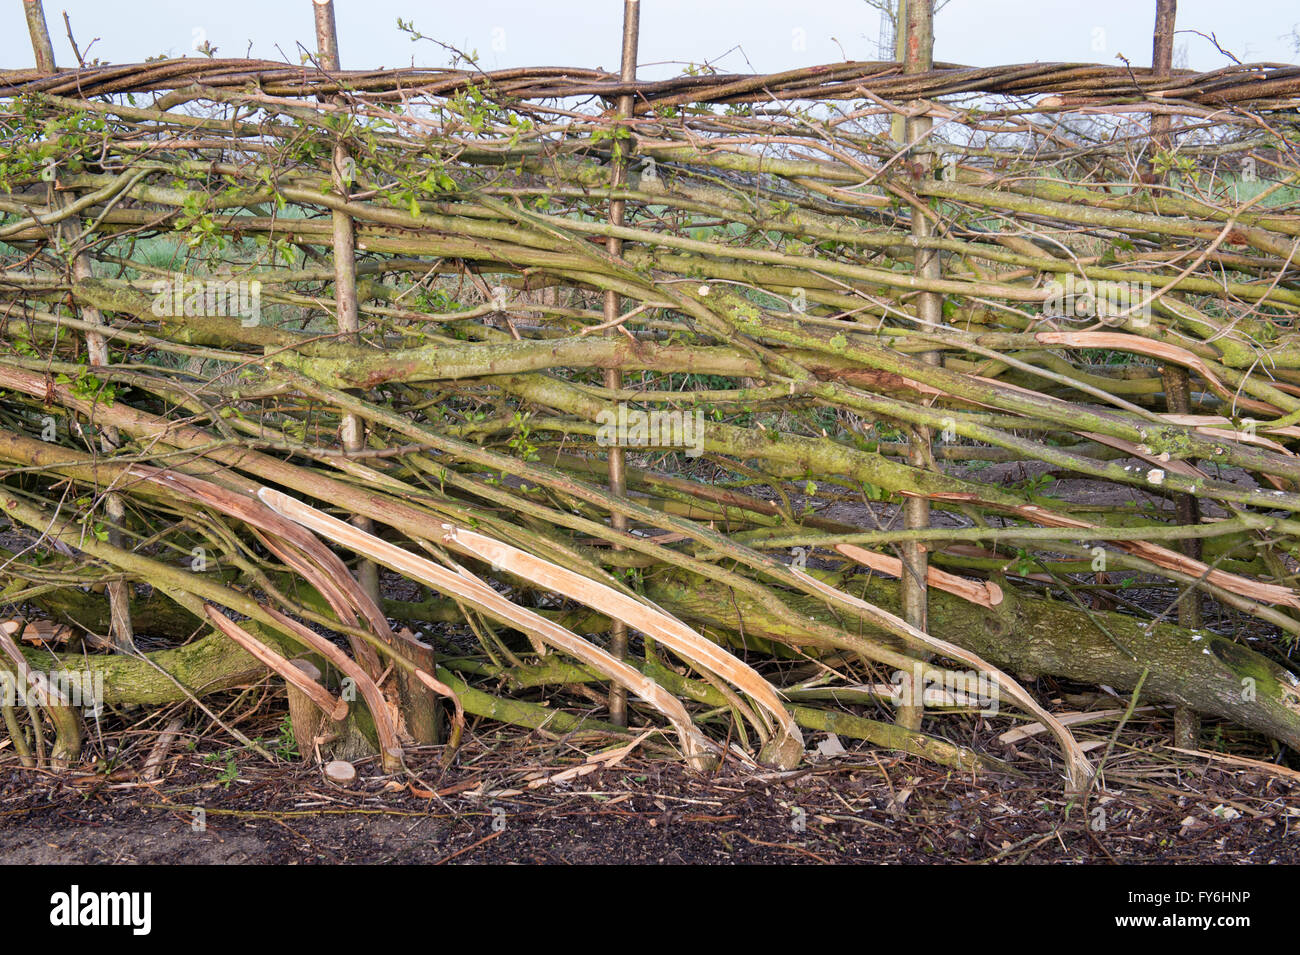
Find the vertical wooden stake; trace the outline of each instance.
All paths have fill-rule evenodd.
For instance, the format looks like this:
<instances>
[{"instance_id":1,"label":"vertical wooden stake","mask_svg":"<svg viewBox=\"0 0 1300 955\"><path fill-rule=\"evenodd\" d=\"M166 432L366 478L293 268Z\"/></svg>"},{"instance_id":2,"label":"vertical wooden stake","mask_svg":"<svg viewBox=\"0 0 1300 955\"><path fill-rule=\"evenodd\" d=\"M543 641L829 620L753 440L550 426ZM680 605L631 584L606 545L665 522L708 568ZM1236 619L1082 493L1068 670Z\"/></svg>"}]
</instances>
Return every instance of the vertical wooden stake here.
<instances>
[{"instance_id":1,"label":"vertical wooden stake","mask_svg":"<svg viewBox=\"0 0 1300 955\"><path fill-rule=\"evenodd\" d=\"M356 272L356 245L354 220L348 213L336 210L332 214L336 317L338 331L359 342L359 309ZM436 694L406 670L399 668L394 677L405 731L418 743L438 742L441 705ZM333 0L313 0L318 62L322 70L341 71L337 27ZM333 188L344 200L350 195L354 164L342 137L334 145L331 164ZM361 451L365 443L364 421L356 414L345 414L342 418L340 440L345 451ZM378 567L373 561L362 558L358 565L357 574L358 582L378 606L380 602ZM433 650L418 640L403 648L408 653L417 647L420 658L415 661L433 673ZM374 533L374 522L369 518L356 514L350 522L363 532ZM344 103L344 97L337 96L333 102Z\"/></svg>"},{"instance_id":2,"label":"vertical wooden stake","mask_svg":"<svg viewBox=\"0 0 1300 955\"><path fill-rule=\"evenodd\" d=\"M894 59L901 63L906 61L906 29L908 0L896 0L894 11L895 22L894 49ZM891 116L891 138L901 147L906 143L907 138L905 117L900 114L896 113Z\"/></svg>"},{"instance_id":3,"label":"vertical wooden stake","mask_svg":"<svg viewBox=\"0 0 1300 955\"><path fill-rule=\"evenodd\" d=\"M928 556L924 544L918 541L908 541L902 545L901 608L905 621L923 631L928 631ZM901 27L904 32L904 73L926 73L932 68L933 34L933 0L906 0L906 16ZM914 731L921 728L924 711L924 686L908 674L900 683L903 701L896 713L897 724ZM917 426L909 434L907 460L915 467L930 467L932 460L929 429ZM906 497L904 504L904 525L907 530L930 527L930 501L921 497ZM942 299L937 293L921 293L916 300L920 325L934 327L942 323ZM940 277L940 263L936 251L917 247L915 251L915 273L922 278ZM909 148L923 140L931 129L932 121L928 116L911 116L906 121L905 136ZM930 238L933 230L922 205L912 208L912 236L918 239ZM927 143L909 157L920 166L920 175L926 177L932 174L931 154ZM923 362L939 364L938 352L927 352L919 356Z\"/></svg>"},{"instance_id":4,"label":"vertical wooden stake","mask_svg":"<svg viewBox=\"0 0 1300 955\"><path fill-rule=\"evenodd\" d=\"M404 668L399 668L395 675L399 692L399 707L403 727L415 742L421 744L437 744L442 742L441 720L443 708L441 699L412 673ZM436 658L433 647L418 638L407 628L400 632L407 638L402 650L424 672L431 674L436 673ZM448 754L455 749L453 744Z\"/></svg>"},{"instance_id":5,"label":"vertical wooden stake","mask_svg":"<svg viewBox=\"0 0 1300 955\"><path fill-rule=\"evenodd\" d=\"M639 0L625 0L620 79L630 82L636 79L640 5ZM625 452L619 444L609 447L608 464L610 493L616 497L623 497L626 491ZM611 171L611 187L616 190L626 181L630 139L615 135L614 142L616 154ZM625 687L612 683L609 694L610 721L618 725L627 725L627 696ZM611 652L621 660L627 656L628 631L625 623L616 620L611 630ZM606 290L604 297L604 322L615 322L620 315L621 301L617 292ZM623 225L626 205L622 199L610 199L609 220L615 226ZM623 377L620 369L606 369L603 382L608 389L622 389ZM634 106L634 96L628 94L620 97L617 103L618 118L631 116ZM627 530L627 517L621 513L611 512L611 526L617 530ZM616 257L622 253L622 240L611 237L606 242L608 252ZM606 334L619 335L618 329L610 328Z\"/></svg>"},{"instance_id":6,"label":"vertical wooden stake","mask_svg":"<svg viewBox=\"0 0 1300 955\"><path fill-rule=\"evenodd\" d=\"M24 11L35 56L37 70L43 73L52 73L56 71L55 59L41 0L23 0Z\"/></svg>"},{"instance_id":7,"label":"vertical wooden stake","mask_svg":"<svg viewBox=\"0 0 1300 955\"><path fill-rule=\"evenodd\" d=\"M1157 78L1171 76L1177 5L1177 0L1158 0L1153 35L1152 71ZM1187 414L1191 412L1190 377L1182 366L1166 365L1161 370L1167 409L1170 413ZM1188 707L1176 706L1174 717L1174 745L1182 748L1197 749L1200 726L1198 715ZM1152 159L1156 150L1167 152L1173 148L1171 116L1164 114L1152 114L1150 122ZM1202 625L1199 594L1193 587L1179 599L1177 611L1179 625L1198 630ZM1174 499L1178 524L1200 524L1199 503L1193 495L1175 494ZM1181 541L1179 546L1184 553L1196 559L1201 557L1201 539L1195 538Z\"/></svg>"},{"instance_id":8,"label":"vertical wooden stake","mask_svg":"<svg viewBox=\"0 0 1300 955\"><path fill-rule=\"evenodd\" d=\"M315 761L315 740L322 736L328 717L308 695L286 680L289 713L293 735L300 760L307 762ZM300 670L313 680L320 682L322 676L321 671L307 659L293 660L290 664Z\"/></svg>"},{"instance_id":9,"label":"vertical wooden stake","mask_svg":"<svg viewBox=\"0 0 1300 955\"><path fill-rule=\"evenodd\" d=\"M129 607L130 587L124 580L114 580L105 585L110 607L110 640L117 650L128 651L134 650L134 633ZM45 73L55 73L56 63L41 0L22 0L38 70ZM109 523L109 542L116 547L126 547L122 530L125 524L125 506L119 494L107 493L104 499L105 514ZM84 338L90 367L109 365L109 351L105 337L98 332L87 331ZM82 251L71 255L70 267L74 280L81 281L95 277L89 256ZM59 224L56 231L61 241L69 250L79 239L75 216ZM101 449L109 453L121 443L116 428L105 428L101 433ZM55 179L48 185L47 203L51 209L65 206L65 197L58 193L57 172ZM81 309L82 320L93 325L103 325L103 315L98 309L84 305Z\"/></svg>"},{"instance_id":10,"label":"vertical wooden stake","mask_svg":"<svg viewBox=\"0 0 1300 955\"><path fill-rule=\"evenodd\" d=\"M338 331L354 339L359 339L359 319L356 272L355 228L353 218L345 212L335 210L332 214L336 317ZM335 12L332 0L313 0L319 66L325 71L341 71ZM332 179L335 192L346 199L351 191L353 162L346 146L341 139L334 145L332 159ZM360 416L346 414L342 417L340 439L345 451L359 451L365 446L364 424ZM358 581L374 600L379 600L378 569L372 561L362 560L358 565ZM356 527L373 533L373 524L369 518L357 516L351 521Z\"/></svg>"},{"instance_id":11,"label":"vertical wooden stake","mask_svg":"<svg viewBox=\"0 0 1300 955\"><path fill-rule=\"evenodd\" d=\"M1166 77L1171 75L1177 4L1177 0L1157 0L1157 9L1153 35L1153 49L1152 64L1153 74L1158 77ZM1171 126L1171 117L1166 114L1153 114L1151 121L1152 145L1167 150L1171 144L1168 137Z\"/></svg>"}]
</instances>

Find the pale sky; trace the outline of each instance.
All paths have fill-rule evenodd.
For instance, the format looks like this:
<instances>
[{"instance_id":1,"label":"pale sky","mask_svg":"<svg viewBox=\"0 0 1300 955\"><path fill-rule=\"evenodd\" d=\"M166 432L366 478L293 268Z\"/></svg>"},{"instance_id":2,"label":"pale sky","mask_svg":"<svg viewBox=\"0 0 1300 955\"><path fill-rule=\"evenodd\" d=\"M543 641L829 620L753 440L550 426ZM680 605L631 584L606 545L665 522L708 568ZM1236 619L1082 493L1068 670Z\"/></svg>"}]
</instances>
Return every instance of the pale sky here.
<instances>
[{"instance_id":1,"label":"pale sky","mask_svg":"<svg viewBox=\"0 0 1300 955\"><path fill-rule=\"evenodd\" d=\"M397 17L412 21L420 31L466 50L477 50L484 68L548 65L617 68L623 0L484 0L453 2L406 0L336 0L342 64L346 68L410 65L445 66L450 55L428 42L413 43L395 28ZM876 59L880 15L863 0L642 0L641 60L643 77L680 73L680 64L710 62L727 71L774 71L846 59ZM74 64L62 16L66 9L82 49L99 37L88 55L121 64L161 54L192 55L195 42L209 42L225 57L251 55L298 63L298 42L314 50L312 0L175 0L44 0L59 66ZM1149 65L1155 0L953 0L937 15L936 59L975 65L1045 61L1118 63L1120 53L1136 65ZM1300 23L1300 6L1289 0L1181 0L1177 28L1216 34L1220 45L1245 61L1297 62L1291 35ZM0 8L0 68L19 68L34 65L19 0L6 0ZM1211 70L1228 62L1206 38L1184 33L1175 40L1188 67Z\"/></svg>"}]
</instances>

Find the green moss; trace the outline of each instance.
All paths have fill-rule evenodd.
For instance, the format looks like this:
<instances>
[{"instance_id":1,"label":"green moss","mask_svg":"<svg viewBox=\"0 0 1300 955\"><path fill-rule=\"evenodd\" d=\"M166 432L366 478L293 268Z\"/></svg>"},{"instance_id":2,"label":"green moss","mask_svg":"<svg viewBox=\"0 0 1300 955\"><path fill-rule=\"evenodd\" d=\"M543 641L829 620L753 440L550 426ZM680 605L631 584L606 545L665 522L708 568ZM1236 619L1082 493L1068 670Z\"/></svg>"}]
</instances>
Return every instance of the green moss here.
<instances>
[{"instance_id":1,"label":"green moss","mask_svg":"<svg viewBox=\"0 0 1300 955\"><path fill-rule=\"evenodd\" d=\"M1170 427L1157 427L1150 431L1146 440L1146 446L1155 454L1167 453L1174 458L1181 458L1190 455L1194 450L1192 440L1185 431Z\"/></svg>"},{"instance_id":2,"label":"green moss","mask_svg":"<svg viewBox=\"0 0 1300 955\"><path fill-rule=\"evenodd\" d=\"M750 327L757 327L761 322L760 310L755 304L734 293L714 291L719 305L732 319L738 325Z\"/></svg>"},{"instance_id":3,"label":"green moss","mask_svg":"<svg viewBox=\"0 0 1300 955\"><path fill-rule=\"evenodd\" d=\"M1295 712L1300 712L1300 687L1288 673L1268 659L1223 637L1213 636L1210 640L1207 650L1244 681L1252 680L1256 695L1270 697Z\"/></svg>"}]
</instances>

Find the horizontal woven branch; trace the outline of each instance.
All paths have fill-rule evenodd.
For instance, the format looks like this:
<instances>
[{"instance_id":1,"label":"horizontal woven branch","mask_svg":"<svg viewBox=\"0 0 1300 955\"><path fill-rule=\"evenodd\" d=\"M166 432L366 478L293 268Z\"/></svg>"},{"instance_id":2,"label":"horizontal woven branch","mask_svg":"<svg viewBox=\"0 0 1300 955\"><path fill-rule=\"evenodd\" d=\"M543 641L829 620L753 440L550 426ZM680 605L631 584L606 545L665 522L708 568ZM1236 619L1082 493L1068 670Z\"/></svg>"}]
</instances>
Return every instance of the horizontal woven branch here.
<instances>
[{"instance_id":1,"label":"horizontal woven branch","mask_svg":"<svg viewBox=\"0 0 1300 955\"><path fill-rule=\"evenodd\" d=\"M275 96L308 96L344 92L375 99L394 99L415 93L449 96L470 86L489 84L500 94L525 99L637 96L637 112L684 104L862 98L866 93L890 102L978 93L1016 96L1049 95L1064 99L1060 105L1142 101L1172 101L1202 105L1255 105L1284 103L1300 94L1300 66L1285 64L1236 65L1209 72L1176 71L1172 77L1155 77L1149 69L1091 64L1041 63L978 68L941 63L929 73L905 75L895 62L843 62L772 74L685 75L661 81L623 82L616 75L596 70L554 67L508 69L491 72L428 68L333 72L263 60L182 58L145 63L96 66L44 75L35 70L0 70L0 97L32 92L81 97L176 90L192 86L225 89L255 88Z\"/></svg>"}]
</instances>

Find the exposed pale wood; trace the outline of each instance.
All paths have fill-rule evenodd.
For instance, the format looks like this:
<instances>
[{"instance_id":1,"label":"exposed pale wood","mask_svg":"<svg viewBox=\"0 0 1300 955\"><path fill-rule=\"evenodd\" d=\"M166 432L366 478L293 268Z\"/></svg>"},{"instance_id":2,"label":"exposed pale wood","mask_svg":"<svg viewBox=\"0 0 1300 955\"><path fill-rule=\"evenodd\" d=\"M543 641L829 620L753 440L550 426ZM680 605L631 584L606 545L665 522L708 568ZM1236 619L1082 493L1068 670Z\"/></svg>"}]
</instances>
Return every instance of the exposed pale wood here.
<instances>
[{"instance_id":1,"label":"exposed pale wood","mask_svg":"<svg viewBox=\"0 0 1300 955\"><path fill-rule=\"evenodd\" d=\"M985 607L994 607L1003 600L1002 589L994 582L972 581L934 567L927 567L928 584ZM838 544L834 548L844 555L874 570L900 578L904 571L902 561L892 556L873 552L853 544Z\"/></svg>"},{"instance_id":2,"label":"exposed pale wood","mask_svg":"<svg viewBox=\"0 0 1300 955\"><path fill-rule=\"evenodd\" d=\"M1145 541L1131 540L1110 541L1117 548L1150 561L1158 566L1197 578L1202 578L1215 585L1263 603L1287 606L1300 609L1300 594L1288 587L1254 580L1217 569L1165 547ZM1008 506L982 502L987 506L1010 513L1042 526L1098 530L1099 525L1048 510L1037 505ZM933 498L954 501L975 500L975 496L941 493L932 495Z\"/></svg>"},{"instance_id":3,"label":"exposed pale wood","mask_svg":"<svg viewBox=\"0 0 1300 955\"><path fill-rule=\"evenodd\" d=\"M250 497L188 475L137 465L130 472L135 476L158 484L182 496L201 501L252 526L266 545L302 575L322 594L343 623L356 627L363 617L377 635L395 640L384 616L366 592L358 586L341 560L311 534ZM369 674L376 677L382 670L376 651L363 641L353 637L348 638L354 654Z\"/></svg>"},{"instance_id":4,"label":"exposed pale wood","mask_svg":"<svg viewBox=\"0 0 1300 955\"><path fill-rule=\"evenodd\" d=\"M1057 721L1066 726L1078 726L1122 717L1126 710L1122 709L1103 710L1056 714ZM1000 743L1011 744L1048 731L1048 727L1039 722L1032 722L1016 727L1001 734L997 738ZM1153 712L1160 708L1153 706L1140 706L1133 710L1133 714Z\"/></svg>"},{"instance_id":5,"label":"exposed pale wood","mask_svg":"<svg viewBox=\"0 0 1300 955\"><path fill-rule=\"evenodd\" d=\"M184 723L183 717L176 717L169 721L163 730L159 735L146 759L141 778L146 782L156 781L161 775L163 763L176 739Z\"/></svg>"},{"instance_id":6,"label":"exposed pale wood","mask_svg":"<svg viewBox=\"0 0 1300 955\"><path fill-rule=\"evenodd\" d=\"M457 597L488 614L534 634L555 648L571 654L607 677L620 682L630 691L661 712L677 730L685 755L698 770L705 771L711 766L713 745L694 725L681 702L653 681L602 649L544 617L511 602L462 567L454 572L318 511L273 489L261 488L258 496L270 506L326 537L404 575L423 582L449 595Z\"/></svg>"},{"instance_id":7,"label":"exposed pale wood","mask_svg":"<svg viewBox=\"0 0 1300 955\"><path fill-rule=\"evenodd\" d=\"M339 722L347 717L349 708L347 703L341 699L336 699L303 668L279 655L209 604L204 606L207 616L220 631L233 640L270 669L280 675L332 719Z\"/></svg>"},{"instance_id":8,"label":"exposed pale wood","mask_svg":"<svg viewBox=\"0 0 1300 955\"><path fill-rule=\"evenodd\" d=\"M351 762L344 760L333 760L325 765L324 770L326 778L338 785L345 786L354 783L357 778L357 772L355 767Z\"/></svg>"},{"instance_id":9,"label":"exposed pale wood","mask_svg":"<svg viewBox=\"0 0 1300 955\"><path fill-rule=\"evenodd\" d=\"M774 718L780 729L777 747L784 752L798 751L798 755L782 757L796 762L803 749L802 734L774 688L753 669L685 624L659 609L651 607L604 584L509 545L465 528L456 527L449 530L447 541L480 558L514 572L603 612L615 616L744 691Z\"/></svg>"},{"instance_id":10,"label":"exposed pale wood","mask_svg":"<svg viewBox=\"0 0 1300 955\"><path fill-rule=\"evenodd\" d=\"M399 740L396 715L392 706L373 679L350 657L334 644L304 625L269 606L263 604L262 609L278 623L286 633L290 634L306 646L319 653L330 663L337 667L345 677L352 679L366 703L374 722L382 753L393 762L401 760L402 750Z\"/></svg>"}]
</instances>

